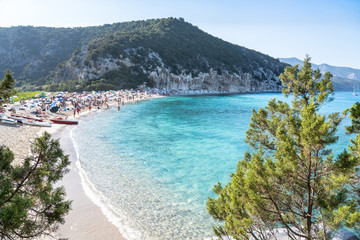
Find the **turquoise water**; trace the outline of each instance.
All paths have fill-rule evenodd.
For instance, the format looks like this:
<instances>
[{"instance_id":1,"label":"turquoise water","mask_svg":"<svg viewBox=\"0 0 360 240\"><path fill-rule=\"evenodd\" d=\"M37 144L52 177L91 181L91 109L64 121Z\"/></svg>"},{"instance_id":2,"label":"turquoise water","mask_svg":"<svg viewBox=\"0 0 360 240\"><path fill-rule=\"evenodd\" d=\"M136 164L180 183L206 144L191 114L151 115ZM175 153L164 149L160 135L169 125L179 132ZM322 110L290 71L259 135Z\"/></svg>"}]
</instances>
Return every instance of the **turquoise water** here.
<instances>
[{"instance_id":1,"label":"turquoise water","mask_svg":"<svg viewBox=\"0 0 360 240\"><path fill-rule=\"evenodd\" d=\"M245 133L249 126L252 108L264 107L271 98L286 99L280 94L268 93L266 94L250 94L222 96L170 97L149 100L138 104L123 106L119 112L114 109L101 112L95 116L83 119L72 133L79 156L81 165L91 183L97 190L102 202L109 210L112 220L120 229L123 235L130 239L193 239L213 236L212 226L216 224L206 212L206 203L208 196L213 196L212 187L219 181L224 184L230 179L229 174L235 170L237 162L249 148L244 142ZM341 111L351 106L359 98L349 93L336 93L335 101L322 108L323 112ZM342 127L338 134L342 140L334 146L336 152L341 151L349 142ZM347 119L344 124L350 124Z\"/></svg>"}]
</instances>

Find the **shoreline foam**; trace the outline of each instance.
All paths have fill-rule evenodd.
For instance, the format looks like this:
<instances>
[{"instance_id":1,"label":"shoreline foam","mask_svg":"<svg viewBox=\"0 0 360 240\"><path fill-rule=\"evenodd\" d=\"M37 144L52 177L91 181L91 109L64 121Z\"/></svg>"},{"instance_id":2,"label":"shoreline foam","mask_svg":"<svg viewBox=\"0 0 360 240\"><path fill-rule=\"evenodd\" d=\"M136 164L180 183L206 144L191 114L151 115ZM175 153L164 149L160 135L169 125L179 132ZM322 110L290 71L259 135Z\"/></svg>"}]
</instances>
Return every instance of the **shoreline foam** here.
<instances>
[{"instance_id":1,"label":"shoreline foam","mask_svg":"<svg viewBox=\"0 0 360 240\"><path fill-rule=\"evenodd\" d=\"M99 222L100 226L89 226L88 229L81 228L80 232L76 229L79 228L79 223L72 216L68 217L76 211L84 216L88 214L80 209L72 209L72 210L65 219L65 224L61 225L59 229L56 233L57 237L63 238L88 239L98 239L100 238L126 240L137 239L138 233L129 226L123 223L122 215L114 212L108 204L104 201L105 197L101 197L102 195L91 182L87 177L86 172L81 167L80 157L74 140L72 135L72 131L77 126L68 126L67 128L63 127L62 129L58 128L53 135L53 136L59 135L62 148L69 151L69 148L73 148L74 157L70 153L71 163L71 170L64 178L72 172L73 176L67 177L73 180L77 178L80 180L75 183L80 184L81 188L78 193L69 192L73 190L68 179L64 179L58 183L64 186L68 196L68 191L73 197L69 198L74 201L86 202L87 207L90 211L94 211L93 217ZM78 117L85 116L93 117L92 114L98 114L102 109L94 109L82 111ZM67 138L69 138L66 144L70 144L72 146L62 146ZM115 103L110 104L110 109L116 107ZM150 99L155 97L151 97L146 99L141 99L141 101ZM128 104L132 102L131 100L124 102ZM91 231L91 235L87 235L87 231ZM74 206L78 208L83 206ZM73 226L75 223L76 227Z\"/></svg>"},{"instance_id":2,"label":"shoreline foam","mask_svg":"<svg viewBox=\"0 0 360 240\"><path fill-rule=\"evenodd\" d=\"M76 169L81 179L81 183L84 191L87 197L95 204L99 207L106 218L114 225L118 228L120 233L124 238L128 240L137 239L141 239L141 234L137 231L133 229L125 223L126 219L124 214L114 210L114 207L109 203L107 198L99 191L89 179L87 175L85 170L81 166L81 160L80 156L79 151L76 145L76 142L73 137L73 133L74 127L70 131L70 137L72 141L77 158L77 160L75 163Z\"/></svg>"},{"instance_id":3,"label":"shoreline foam","mask_svg":"<svg viewBox=\"0 0 360 240\"><path fill-rule=\"evenodd\" d=\"M75 128L73 127L68 127L54 133L53 138L60 138L61 147L64 149L65 153L70 155L71 164L70 167L70 172L65 175L64 177L57 185L65 187L67 198L73 201L72 205L72 209L69 214L65 216L65 223L59 226L59 230L55 234L57 238L82 239L97 239L101 238L108 239L112 239L127 240L120 233L119 229L109 221L99 206L87 195L82 182L79 170L76 165L78 160L77 161L76 151L71 140L70 132Z\"/></svg>"}]
</instances>

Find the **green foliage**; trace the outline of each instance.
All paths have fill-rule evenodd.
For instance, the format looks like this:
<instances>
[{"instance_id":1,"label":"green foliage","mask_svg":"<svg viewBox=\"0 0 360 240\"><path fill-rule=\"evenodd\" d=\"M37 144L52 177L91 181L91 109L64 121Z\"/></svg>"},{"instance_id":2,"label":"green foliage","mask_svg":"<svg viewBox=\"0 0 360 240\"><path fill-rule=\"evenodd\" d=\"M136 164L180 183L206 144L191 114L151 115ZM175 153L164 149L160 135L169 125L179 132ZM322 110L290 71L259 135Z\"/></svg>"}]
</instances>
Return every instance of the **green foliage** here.
<instances>
[{"instance_id":1,"label":"green foliage","mask_svg":"<svg viewBox=\"0 0 360 240\"><path fill-rule=\"evenodd\" d=\"M346 127L346 130L348 134L356 134L356 135L355 139L351 139L351 144L349 147L349 149L353 155L358 156L360 156L360 107L360 103L356 102L350 109L350 118L352 122L350 126ZM353 191L358 193L360 196L360 187L358 184L356 189L356 187L352 188L354 189Z\"/></svg>"},{"instance_id":2,"label":"green foliage","mask_svg":"<svg viewBox=\"0 0 360 240\"><path fill-rule=\"evenodd\" d=\"M278 75L282 71L284 66L279 63L279 61L255 51L231 44L220 39L212 36L189 24L180 19L170 18L165 19L158 19L125 23L126 27L112 34L107 34L96 39L89 43L87 50L88 54L85 63L89 63L90 60L95 60L100 57L112 56L117 59L120 56L130 59L137 64L151 70L161 65L156 58L151 58L149 62L149 55L150 51L158 53L167 67L168 65L173 73L178 74L182 71L195 75L199 72L208 72L211 68L226 70L231 73L238 73L239 69L243 71L251 74L260 67L271 70ZM217 70L219 74L222 71Z\"/></svg>"},{"instance_id":3,"label":"green foliage","mask_svg":"<svg viewBox=\"0 0 360 240\"><path fill-rule=\"evenodd\" d=\"M345 116L338 113L333 113L326 116L319 113L320 107L332 100L333 87L330 80L331 74L327 72L323 80L318 70L312 71L308 56L304 61L304 65L298 72L297 67L286 67L284 74L279 75L284 87L283 92L285 96L293 94L292 106L282 101L270 100L265 109L253 110L250 127L247 132L246 141L257 151L252 153L246 153L243 160L239 161L236 171L232 176L231 180L224 188L219 184L215 186L214 191L219 197L208 199L207 206L208 211L214 218L225 222L224 227L220 226L213 228L217 236L229 235L237 239L273 239L276 234L276 229L283 228L290 239L300 238L307 239L329 239L328 231L336 231L339 227L359 228L360 220L360 192L359 188L360 164L359 155L360 137L356 137L349 148L349 152L345 150L337 156L333 156L330 146L337 142L338 138L335 134L341 122ZM350 110L354 118L358 119L357 110Z\"/></svg>"},{"instance_id":4,"label":"green foliage","mask_svg":"<svg viewBox=\"0 0 360 240\"><path fill-rule=\"evenodd\" d=\"M350 118L352 122L351 126L346 127L347 133L351 134L356 133L356 134L360 133L360 103L358 102L356 102L350 110Z\"/></svg>"},{"instance_id":5,"label":"green foliage","mask_svg":"<svg viewBox=\"0 0 360 240\"><path fill-rule=\"evenodd\" d=\"M180 18L166 18L110 24L106 24L102 26L79 28L54 28L23 26L8 28L0 28L0 39L1 47L5 50L0 53L0 71L10 68L16 73L17 85L23 91L41 90L40 86L55 84L50 87L58 90L63 87L53 82L56 70L72 57L78 56L82 48L87 47L88 53L84 62L87 66L91 60L95 60L101 57L113 56L115 58L129 58L139 68L139 72L156 70L162 64L157 57L150 54L154 52L158 53L166 67L170 68L173 73L178 74L182 72L196 76L201 72L207 72L212 68L222 75L224 69L231 73L247 72L262 81L264 77L252 74L261 67L266 71L271 71L277 75L281 73L285 66L277 60L261 53L231 44L204 32ZM110 82L114 79L105 79Z\"/></svg>"},{"instance_id":6,"label":"green foliage","mask_svg":"<svg viewBox=\"0 0 360 240\"><path fill-rule=\"evenodd\" d=\"M0 107L3 101L4 102L8 101L10 97L14 95L16 93L15 86L15 81L12 76L12 73L9 71L11 70L6 70L5 75L3 79L0 83Z\"/></svg>"},{"instance_id":7,"label":"green foliage","mask_svg":"<svg viewBox=\"0 0 360 240\"><path fill-rule=\"evenodd\" d=\"M71 201L65 199L65 192L63 187L55 188L53 185L68 171L69 159L60 148L58 140L52 140L50 134L45 132L41 137L35 139L32 145L32 156L27 158L20 164L13 164L14 155L9 148L0 145L0 239L28 238L37 238L41 236L50 234L56 227L57 223L63 223L65 214L69 213Z\"/></svg>"},{"instance_id":8,"label":"green foliage","mask_svg":"<svg viewBox=\"0 0 360 240\"><path fill-rule=\"evenodd\" d=\"M140 85L146 82L146 86L153 87L153 83L151 79L146 75L137 67L128 67L122 66L117 70L109 71L103 75L103 77L99 79L88 80L82 81L67 81L55 84L55 83L50 84L46 87L46 91L52 92L57 91L101 91L127 89L136 89Z\"/></svg>"},{"instance_id":9,"label":"green foliage","mask_svg":"<svg viewBox=\"0 0 360 240\"><path fill-rule=\"evenodd\" d=\"M14 101L18 101L22 99L26 99L24 100L31 98L35 98L36 95L42 93L42 91L32 91L30 92L17 92L15 95Z\"/></svg>"},{"instance_id":10,"label":"green foliage","mask_svg":"<svg viewBox=\"0 0 360 240\"><path fill-rule=\"evenodd\" d=\"M45 27L17 26L19 27L4 28L0 28L0 38L1 46L4 50L0 55L0 71L5 71L5 69L10 68L13 70L17 79L17 87L19 87L23 84L29 84L34 86L46 84L47 77L55 68L58 64L70 58L74 50L80 47L80 42L82 38L82 33L85 28L51 28Z\"/></svg>"},{"instance_id":11,"label":"green foliage","mask_svg":"<svg viewBox=\"0 0 360 240\"><path fill-rule=\"evenodd\" d=\"M120 68L120 69L107 72L103 77L105 82L114 86L112 89L132 89L130 88L136 89L137 87L145 82L148 86L152 87L153 86L153 82L149 79L147 75L146 75L137 67L126 67L124 66Z\"/></svg>"}]
</instances>

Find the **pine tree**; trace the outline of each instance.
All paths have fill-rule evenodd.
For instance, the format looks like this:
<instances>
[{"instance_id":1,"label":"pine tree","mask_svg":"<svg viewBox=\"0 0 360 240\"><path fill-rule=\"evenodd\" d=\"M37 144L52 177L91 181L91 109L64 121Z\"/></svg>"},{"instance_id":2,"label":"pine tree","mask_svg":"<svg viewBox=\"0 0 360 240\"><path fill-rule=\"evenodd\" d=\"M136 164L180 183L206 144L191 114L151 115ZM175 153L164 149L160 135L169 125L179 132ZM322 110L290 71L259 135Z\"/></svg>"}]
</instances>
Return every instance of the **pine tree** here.
<instances>
[{"instance_id":1,"label":"pine tree","mask_svg":"<svg viewBox=\"0 0 360 240\"><path fill-rule=\"evenodd\" d=\"M14 155L10 149L0 145L0 239L19 239L28 238L32 239L44 235L48 235L55 230L58 223L63 223L65 215L69 212L71 201L64 200L65 194L63 187L54 188L53 184L62 178L64 174L68 171L69 159L63 152L59 145L59 141L51 139L51 135L45 132L41 137L35 139L32 144L32 156L27 158L20 164L13 164Z\"/></svg>"},{"instance_id":2,"label":"pine tree","mask_svg":"<svg viewBox=\"0 0 360 240\"><path fill-rule=\"evenodd\" d=\"M298 71L298 65L293 67L287 67L280 76L283 86L283 92L284 96L293 95L292 104L272 99L264 109L253 110L251 119L250 128L247 132L246 141L256 151L252 153L247 152L243 159L239 162L235 173L231 175L231 181L223 187L219 182L213 189L218 196L214 198L209 198L207 205L208 211L213 218L224 222L224 226L213 227L215 234L220 237L226 235L231 236L236 239L277 239L281 230L290 239L329 239L332 232L342 227L359 228L360 218L359 185L359 167L360 139L359 135L352 142L348 150L344 150L341 154L334 156L331 149L331 145L337 142L336 132L346 113L333 113L326 116L318 112L322 106L332 100L333 88L331 80L331 75L328 71L323 78L319 70L311 70L310 58L306 57L303 67ZM359 115L351 114L356 119L360 120Z\"/></svg>"},{"instance_id":3,"label":"pine tree","mask_svg":"<svg viewBox=\"0 0 360 240\"><path fill-rule=\"evenodd\" d=\"M14 80L10 70L7 70L5 73L3 80L0 83L0 106L3 104L1 103L6 101L12 96L16 93L16 90L14 89L16 81Z\"/></svg>"}]
</instances>

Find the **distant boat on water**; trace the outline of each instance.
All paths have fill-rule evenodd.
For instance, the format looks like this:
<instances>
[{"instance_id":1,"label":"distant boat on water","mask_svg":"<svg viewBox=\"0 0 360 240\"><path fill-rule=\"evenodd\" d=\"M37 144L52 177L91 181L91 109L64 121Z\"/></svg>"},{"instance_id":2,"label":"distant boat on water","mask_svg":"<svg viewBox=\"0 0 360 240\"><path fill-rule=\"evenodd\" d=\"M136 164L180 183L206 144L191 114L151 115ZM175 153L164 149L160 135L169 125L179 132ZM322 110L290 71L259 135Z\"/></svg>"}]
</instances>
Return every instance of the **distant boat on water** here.
<instances>
[{"instance_id":1,"label":"distant boat on water","mask_svg":"<svg viewBox=\"0 0 360 240\"><path fill-rule=\"evenodd\" d=\"M356 93L356 88L354 84L354 88L353 95L358 96L358 93Z\"/></svg>"}]
</instances>

